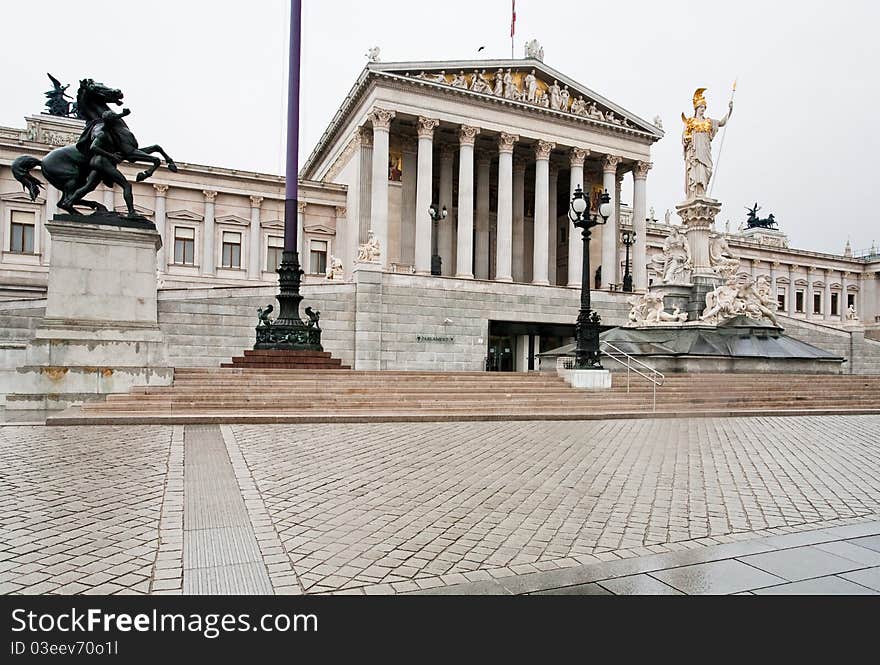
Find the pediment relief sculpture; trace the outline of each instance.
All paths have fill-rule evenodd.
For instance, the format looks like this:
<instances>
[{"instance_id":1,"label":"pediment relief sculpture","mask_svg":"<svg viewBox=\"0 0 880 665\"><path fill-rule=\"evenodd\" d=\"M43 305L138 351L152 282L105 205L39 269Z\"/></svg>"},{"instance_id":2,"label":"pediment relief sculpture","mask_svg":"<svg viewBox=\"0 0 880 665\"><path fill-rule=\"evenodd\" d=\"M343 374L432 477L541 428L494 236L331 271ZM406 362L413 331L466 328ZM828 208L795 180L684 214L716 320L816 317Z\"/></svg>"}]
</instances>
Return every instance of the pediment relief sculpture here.
<instances>
[{"instance_id":1,"label":"pediment relief sculpture","mask_svg":"<svg viewBox=\"0 0 880 665\"><path fill-rule=\"evenodd\" d=\"M422 72L414 76L415 78L452 87L568 113L577 116L632 129L638 128L629 121L610 110L601 108L593 100L587 100L581 95L555 80L544 80L536 69L518 70L499 68L494 71L483 69L466 72L462 70L455 72Z\"/></svg>"}]
</instances>

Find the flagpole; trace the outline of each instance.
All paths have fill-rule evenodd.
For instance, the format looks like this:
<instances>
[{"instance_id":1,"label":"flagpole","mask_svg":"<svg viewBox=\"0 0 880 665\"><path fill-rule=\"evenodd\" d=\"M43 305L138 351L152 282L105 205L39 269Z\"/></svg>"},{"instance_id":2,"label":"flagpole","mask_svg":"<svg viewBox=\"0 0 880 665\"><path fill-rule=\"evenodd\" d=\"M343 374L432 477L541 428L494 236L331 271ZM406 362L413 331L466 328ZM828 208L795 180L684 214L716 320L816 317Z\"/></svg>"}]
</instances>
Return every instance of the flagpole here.
<instances>
[{"instance_id":1,"label":"flagpole","mask_svg":"<svg viewBox=\"0 0 880 665\"><path fill-rule=\"evenodd\" d=\"M715 182L717 179L717 175L720 168L722 154L728 126L729 124L729 117L728 122L724 127L715 164L715 169L711 181L708 194L711 197ZM735 80L731 94L730 103L732 103L734 99L737 86L737 81Z\"/></svg>"},{"instance_id":2,"label":"flagpole","mask_svg":"<svg viewBox=\"0 0 880 665\"><path fill-rule=\"evenodd\" d=\"M512 0L512 8L511 29L510 33L511 45L511 60L515 59L514 58L514 41L515 31L516 15L515 0Z\"/></svg>"}]
</instances>

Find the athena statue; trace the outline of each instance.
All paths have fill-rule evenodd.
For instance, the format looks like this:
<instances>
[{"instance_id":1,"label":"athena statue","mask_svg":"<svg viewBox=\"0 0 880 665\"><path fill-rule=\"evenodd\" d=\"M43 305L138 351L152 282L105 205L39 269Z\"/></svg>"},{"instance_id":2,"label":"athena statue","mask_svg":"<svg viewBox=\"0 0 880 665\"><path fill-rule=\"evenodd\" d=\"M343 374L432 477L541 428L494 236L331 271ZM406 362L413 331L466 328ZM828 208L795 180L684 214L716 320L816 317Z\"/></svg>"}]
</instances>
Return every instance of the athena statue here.
<instances>
[{"instance_id":1,"label":"athena statue","mask_svg":"<svg viewBox=\"0 0 880 665\"><path fill-rule=\"evenodd\" d=\"M727 124L733 109L733 101L731 100L728 112L720 121L705 117L707 105L704 95L706 88L698 88L694 94L693 101L696 116L688 118L682 113L682 119L684 123L683 139L684 157L686 165L686 177L685 192L688 200L698 197L706 197L713 170L711 143L719 129Z\"/></svg>"}]
</instances>

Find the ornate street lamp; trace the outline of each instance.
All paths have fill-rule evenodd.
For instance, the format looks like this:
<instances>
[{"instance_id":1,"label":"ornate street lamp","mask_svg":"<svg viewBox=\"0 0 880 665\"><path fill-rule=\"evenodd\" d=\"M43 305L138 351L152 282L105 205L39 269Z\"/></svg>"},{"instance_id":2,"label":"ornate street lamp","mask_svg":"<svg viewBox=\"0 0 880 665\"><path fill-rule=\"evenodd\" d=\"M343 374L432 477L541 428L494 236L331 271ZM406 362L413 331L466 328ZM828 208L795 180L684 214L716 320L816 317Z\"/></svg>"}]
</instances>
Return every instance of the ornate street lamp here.
<instances>
[{"instance_id":1,"label":"ornate street lamp","mask_svg":"<svg viewBox=\"0 0 880 665\"><path fill-rule=\"evenodd\" d=\"M273 306L260 311L260 322L256 329L256 340L255 349L269 349L291 351L324 351L321 342L321 330L318 324L320 312L314 312L309 306L304 309L310 321L304 322L300 317L299 310L303 297L300 292L301 280L304 272L301 268L298 247L298 175L301 15L301 0L291 0L286 171L285 207L284 214L284 243L281 261L277 271L279 275L279 310L277 318L273 321L268 318Z\"/></svg>"},{"instance_id":2,"label":"ornate street lamp","mask_svg":"<svg viewBox=\"0 0 880 665\"><path fill-rule=\"evenodd\" d=\"M447 218L448 214L446 206L444 206L440 210L437 204L432 204L429 209L429 213L432 220L432 247L431 274L437 276L441 275L442 271L442 260L439 254L438 243L439 245L439 222Z\"/></svg>"},{"instance_id":3,"label":"ornate street lamp","mask_svg":"<svg viewBox=\"0 0 880 665\"><path fill-rule=\"evenodd\" d=\"M633 278L630 269L630 249L635 242L636 238L636 234L635 231L623 231L622 236L622 242L626 248L625 263L625 271L623 283L623 292L633 293Z\"/></svg>"},{"instance_id":4,"label":"ornate street lamp","mask_svg":"<svg viewBox=\"0 0 880 665\"><path fill-rule=\"evenodd\" d=\"M599 336L601 321L599 314L591 309L590 286L591 269L589 248L592 228L606 223L612 212L609 195L607 190L601 195L598 215L590 215L589 200L579 185L571 198L569 217L575 227L582 230L583 246L582 287L580 309L576 325L575 369L603 369L600 362Z\"/></svg>"}]
</instances>

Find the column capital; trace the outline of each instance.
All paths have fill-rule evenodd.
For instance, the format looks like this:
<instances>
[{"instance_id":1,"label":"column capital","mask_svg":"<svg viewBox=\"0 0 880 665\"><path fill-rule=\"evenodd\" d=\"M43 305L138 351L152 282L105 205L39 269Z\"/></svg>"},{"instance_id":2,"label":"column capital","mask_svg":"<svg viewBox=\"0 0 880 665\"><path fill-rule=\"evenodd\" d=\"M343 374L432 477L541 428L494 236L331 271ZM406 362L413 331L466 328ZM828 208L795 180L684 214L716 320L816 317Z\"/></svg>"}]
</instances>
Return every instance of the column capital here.
<instances>
[{"instance_id":1,"label":"column capital","mask_svg":"<svg viewBox=\"0 0 880 665\"><path fill-rule=\"evenodd\" d=\"M780 268L782 264L778 261L771 261L770 264L771 268L776 269Z\"/></svg>"},{"instance_id":2,"label":"column capital","mask_svg":"<svg viewBox=\"0 0 880 665\"><path fill-rule=\"evenodd\" d=\"M161 197L165 197L170 186L163 184L153 184L157 196Z\"/></svg>"},{"instance_id":3,"label":"column capital","mask_svg":"<svg viewBox=\"0 0 880 665\"><path fill-rule=\"evenodd\" d=\"M359 136L361 145L365 147L373 147L373 132L371 128L365 126L359 127Z\"/></svg>"},{"instance_id":4,"label":"column capital","mask_svg":"<svg viewBox=\"0 0 880 665\"><path fill-rule=\"evenodd\" d=\"M535 150L536 160L549 160L550 155L555 148L556 143L540 140L536 143Z\"/></svg>"},{"instance_id":5,"label":"column capital","mask_svg":"<svg viewBox=\"0 0 880 665\"><path fill-rule=\"evenodd\" d=\"M203 190L203 194L207 202L212 203L214 202L216 197L218 193L217 191L209 190Z\"/></svg>"},{"instance_id":6,"label":"column capital","mask_svg":"<svg viewBox=\"0 0 880 665\"><path fill-rule=\"evenodd\" d=\"M524 174L528 164L528 162L526 158L522 156L515 156L513 162L513 171L515 174L518 173Z\"/></svg>"},{"instance_id":7,"label":"column capital","mask_svg":"<svg viewBox=\"0 0 880 665\"><path fill-rule=\"evenodd\" d=\"M475 143L477 135L481 132L479 127L464 125L460 125L459 138L461 146L469 146L473 147Z\"/></svg>"},{"instance_id":8,"label":"column capital","mask_svg":"<svg viewBox=\"0 0 880 665\"><path fill-rule=\"evenodd\" d=\"M251 206L253 208L260 208L261 204L264 199L262 196L250 196Z\"/></svg>"},{"instance_id":9,"label":"column capital","mask_svg":"<svg viewBox=\"0 0 880 665\"><path fill-rule=\"evenodd\" d=\"M603 164L603 173L616 173L618 167L622 161L622 158L614 155L606 155Z\"/></svg>"},{"instance_id":10,"label":"column capital","mask_svg":"<svg viewBox=\"0 0 880 665\"><path fill-rule=\"evenodd\" d=\"M419 138L433 138L435 129L439 126L439 120L420 116L418 119L417 130Z\"/></svg>"},{"instance_id":11,"label":"column capital","mask_svg":"<svg viewBox=\"0 0 880 665\"><path fill-rule=\"evenodd\" d=\"M302 201L298 201L297 204L297 209L298 213L303 214L307 211L306 210L308 204L307 203Z\"/></svg>"},{"instance_id":12,"label":"column capital","mask_svg":"<svg viewBox=\"0 0 880 665\"><path fill-rule=\"evenodd\" d=\"M343 218L347 216L347 206L335 206L335 216L338 218Z\"/></svg>"},{"instance_id":13,"label":"column capital","mask_svg":"<svg viewBox=\"0 0 880 665\"><path fill-rule=\"evenodd\" d=\"M515 144L519 141L519 137L520 136L502 132L499 136L498 141L498 145L499 153L505 153L512 154L514 149Z\"/></svg>"},{"instance_id":14,"label":"column capital","mask_svg":"<svg viewBox=\"0 0 880 665\"><path fill-rule=\"evenodd\" d=\"M368 117L372 123L374 131L380 130L389 131L392 119L397 115L394 111L383 109L375 106L368 115Z\"/></svg>"},{"instance_id":15,"label":"column capital","mask_svg":"<svg viewBox=\"0 0 880 665\"><path fill-rule=\"evenodd\" d=\"M639 180L646 180L648 173L653 167L653 163L651 162L639 161L635 163L633 170L633 175L634 179Z\"/></svg>"},{"instance_id":16,"label":"column capital","mask_svg":"<svg viewBox=\"0 0 880 665\"><path fill-rule=\"evenodd\" d=\"M590 149L574 147L570 151L570 166L574 168L583 167L585 160L590 154Z\"/></svg>"}]
</instances>

